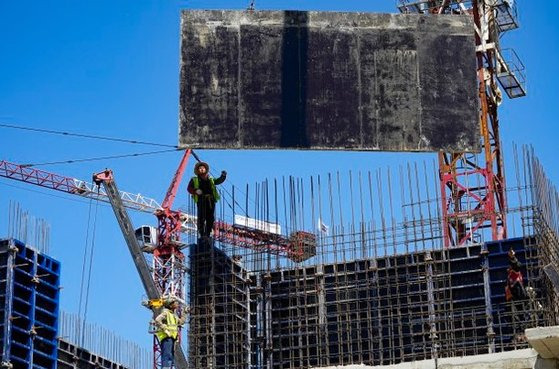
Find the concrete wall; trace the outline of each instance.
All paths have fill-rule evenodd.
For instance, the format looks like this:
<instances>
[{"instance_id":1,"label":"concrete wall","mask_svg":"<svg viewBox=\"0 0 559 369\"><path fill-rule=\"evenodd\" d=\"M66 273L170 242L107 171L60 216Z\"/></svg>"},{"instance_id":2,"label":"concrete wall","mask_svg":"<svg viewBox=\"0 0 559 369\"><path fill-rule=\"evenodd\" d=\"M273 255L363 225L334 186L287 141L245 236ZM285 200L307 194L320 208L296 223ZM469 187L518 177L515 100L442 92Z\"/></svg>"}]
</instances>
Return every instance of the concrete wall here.
<instances>
[{"instance_id":1,"label":"concrete wall","mask_svg":"<svg viewBox=\"0 0 559 369\"><path fill-rule=\"evenodd\" d=\"M227 148L250 149L279 148L411 151L479 151L479 130L474 28L470 16L445 16L431 17L419 15L285 11L211 11L183 11L182 16L182 39L180 89L180 145L196 148Z\"/></svg>"}]
</instances>

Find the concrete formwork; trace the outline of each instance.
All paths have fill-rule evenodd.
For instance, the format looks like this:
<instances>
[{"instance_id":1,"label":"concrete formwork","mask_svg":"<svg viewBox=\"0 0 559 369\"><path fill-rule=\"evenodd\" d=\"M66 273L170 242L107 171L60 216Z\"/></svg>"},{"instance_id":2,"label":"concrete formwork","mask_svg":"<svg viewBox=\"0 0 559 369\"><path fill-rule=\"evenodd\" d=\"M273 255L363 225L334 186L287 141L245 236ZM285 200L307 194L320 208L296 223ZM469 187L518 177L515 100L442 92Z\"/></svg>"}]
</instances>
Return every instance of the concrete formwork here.
<instances>
[{"instance_id":1,"label":"concrete formwork","mask_svg":"<svg viewBox=\"0 0 559 369\"><path fill-rule=\"evenodd\" d=\"M1 367L56 369L60 273L60 263L38 251L14 239L1 239L0 245L0 327Z\"/></svg>"},{"instance_id":2,"label":"concrete formwork","mask_svg":"<svg viewBox=\"0 0 559 369\"><path fill-rule=\"evenodd\" d=\"M62 369L73 369L77 368L82 369L132 369L91 352L85 349L64 340L60 339L58 343L57 368Z\"/></svg>"}]
</instances>

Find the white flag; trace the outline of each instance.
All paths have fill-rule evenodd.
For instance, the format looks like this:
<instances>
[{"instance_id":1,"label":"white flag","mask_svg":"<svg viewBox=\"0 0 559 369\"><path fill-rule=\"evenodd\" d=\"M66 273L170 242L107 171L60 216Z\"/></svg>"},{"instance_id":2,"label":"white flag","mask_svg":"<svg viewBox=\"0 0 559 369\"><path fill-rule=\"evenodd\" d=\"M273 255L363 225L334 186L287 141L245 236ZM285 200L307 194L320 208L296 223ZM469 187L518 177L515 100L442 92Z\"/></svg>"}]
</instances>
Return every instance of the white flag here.
<instances>
[{"instance_id":1,"label":"white flag","mask_svg":"<svg viewBox=\"0 0 559 369\"><path fill-rule=\"evenodd\" d=\"M325 235L328 235L329 231L329 226L322 222L321 218L318 218L318 220L317 227L319 232Z\"/></svg>"}]
</instances>

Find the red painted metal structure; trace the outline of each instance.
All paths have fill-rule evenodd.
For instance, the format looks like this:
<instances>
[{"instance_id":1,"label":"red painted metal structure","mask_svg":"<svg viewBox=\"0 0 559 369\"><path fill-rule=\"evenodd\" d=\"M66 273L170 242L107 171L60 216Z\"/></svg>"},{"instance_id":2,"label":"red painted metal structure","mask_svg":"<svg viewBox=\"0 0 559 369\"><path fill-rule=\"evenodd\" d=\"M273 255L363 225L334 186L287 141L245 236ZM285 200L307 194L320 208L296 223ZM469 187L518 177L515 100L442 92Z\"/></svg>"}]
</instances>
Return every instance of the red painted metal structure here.
<instances>
[{"instance_id":1,"label":"red painted metal structure","mask_svg":"<svg viewBox=\"0 0 559 369\"><path fill-rule=\"evenodd\" d=\"M70 194L102 201L108 203L109 199L104 190L93 184L79 179L68 177L21 165L2 160L0 162L0 177L11 179ZM127 208L144 212L153 213L161 207L156 200L137 194L119 191L120 197Z\"/></svg>"},{"instance_id":2,"label":"red painted metal structure","mask_svg":"<svg viewBox=\"0 0 559 369\"><path fill-rule=\"evenodd\" d=\"M118 191L125 208L154 214L158 217L159 245L171 244L180 240L179 233L195 232L196 216L171 209L174 199L188 160L189 153L185 152L162 206L156 200L142 195ZM108 197L104 190L98 186L85 181L48 172L38 169L28 167L2 160L0 164L0 177L11 179L70 194L106 202L110 202ZM284 255L295 260L301 258L300 244L294 241L298 237L285 237L256 229L251 229L217 220L215 224L214 231L214 238L218 241L238 247L249 248ZM303 234L306 232L294 232L298 234Z\"/></svg>"},{"instance_id":3,"label":"red painted metal structure","mask_svg":"<svg viewBox=\"0 0 559 369\"><path fill-rule=\"evenodd\" d=\"M484 18L488 10L483 2L473 0L471 12L477 29L476 36L478 76L480 107L480 125L483 156L480 163L471 155L464 153L439 153L440 181L442 200L444 243L446 247L464 244L471 241L477 241L474 235L484 228L490 228L492 240L497 240L499 236L506 237L506 204L505 181L498 125L497 110L498 99L492 86L496 84L493 49L487 47L487 43L495 40L485 39L492 33L482 34L491 27ZM444 7L440 7L439 14L444 11Z\"/></svg>"},{"instance_id":4,"label":"red painted metal structure","mask_svg":"<svg viewBox=\"0 0 559 369\"><path fill-rule=\"evenodd\" d=\"M303 261L316 254L316 236L312 233L301 231L294 232L288 237L277 234L226 223L221 221L217 221L214 226L214 232L213 239L220 242L238 247L249 248L253 250L276 254L282 254L286 256L290 259L298 262Z\"/></svg>"},{"instance_id":5,"label":"red painted metal structure","mask_svg":"<svg viewBox=\"0 0 559 369\"><path fill-rule=\"evenodd\" d=\"M184 153L176 172L172 180L162 204L162 209L157 210L155 214L158 220L158 229L157 246L153 252L152 276L161 296L173 296L185 302L184 288L186 267L185 266L185 257L181 250L183 245L180 241L182 228L181 213L182 212L171 210L180 184L191 153L190 148ZM154 368L157 369L161 358L161 348L158 340L154 334L153 339L154 361ZM182 336L179 329L179 343Z\"/></svg>"}]
</instances>

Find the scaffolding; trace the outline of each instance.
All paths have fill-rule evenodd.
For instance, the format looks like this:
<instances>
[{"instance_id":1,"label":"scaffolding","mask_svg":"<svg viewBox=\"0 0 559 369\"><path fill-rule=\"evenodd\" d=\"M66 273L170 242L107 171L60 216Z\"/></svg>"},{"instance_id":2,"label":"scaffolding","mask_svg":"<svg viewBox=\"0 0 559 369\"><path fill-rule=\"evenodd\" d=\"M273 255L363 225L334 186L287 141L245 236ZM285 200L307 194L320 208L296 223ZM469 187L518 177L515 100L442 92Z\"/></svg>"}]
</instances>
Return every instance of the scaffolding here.
<instances>
[{"instance_id":1,"label":"scaffolding","mask_svg":"<svg viewBox=\"0 0 559 369\"><path fill-rule=\"evenodd\" d=\"M385 365L426 359L499 352L528 347L523 332L525 328L557 324L558 285L548 275L559 274L557 213L559 197L528 148L517 159L517 184L507 189L509 200L508 214L514 238L491 241L491 234L480 232L461 248L444 248L438 201L429 185L437 174L434 168L410 164L400 169L396 181L390 173L330 175L305 181L293 178L266 182L255 186L256 200L246 216L275 224L281 223L281 229L288 234L296 229L315 232L317 239L316 254L301 262L267 250L256 250L208 240L191 245L189 257L191 318L188 337L190 367L290 369L354 364ZM515 250L527 280L529 300L506 302L505 289L509 249ZM223 205L221 218L232 208ZM398 207L402 210L401 219L395 214ZM345 199L338 195L343 187Z\"/></svg>"}]
</instances>

